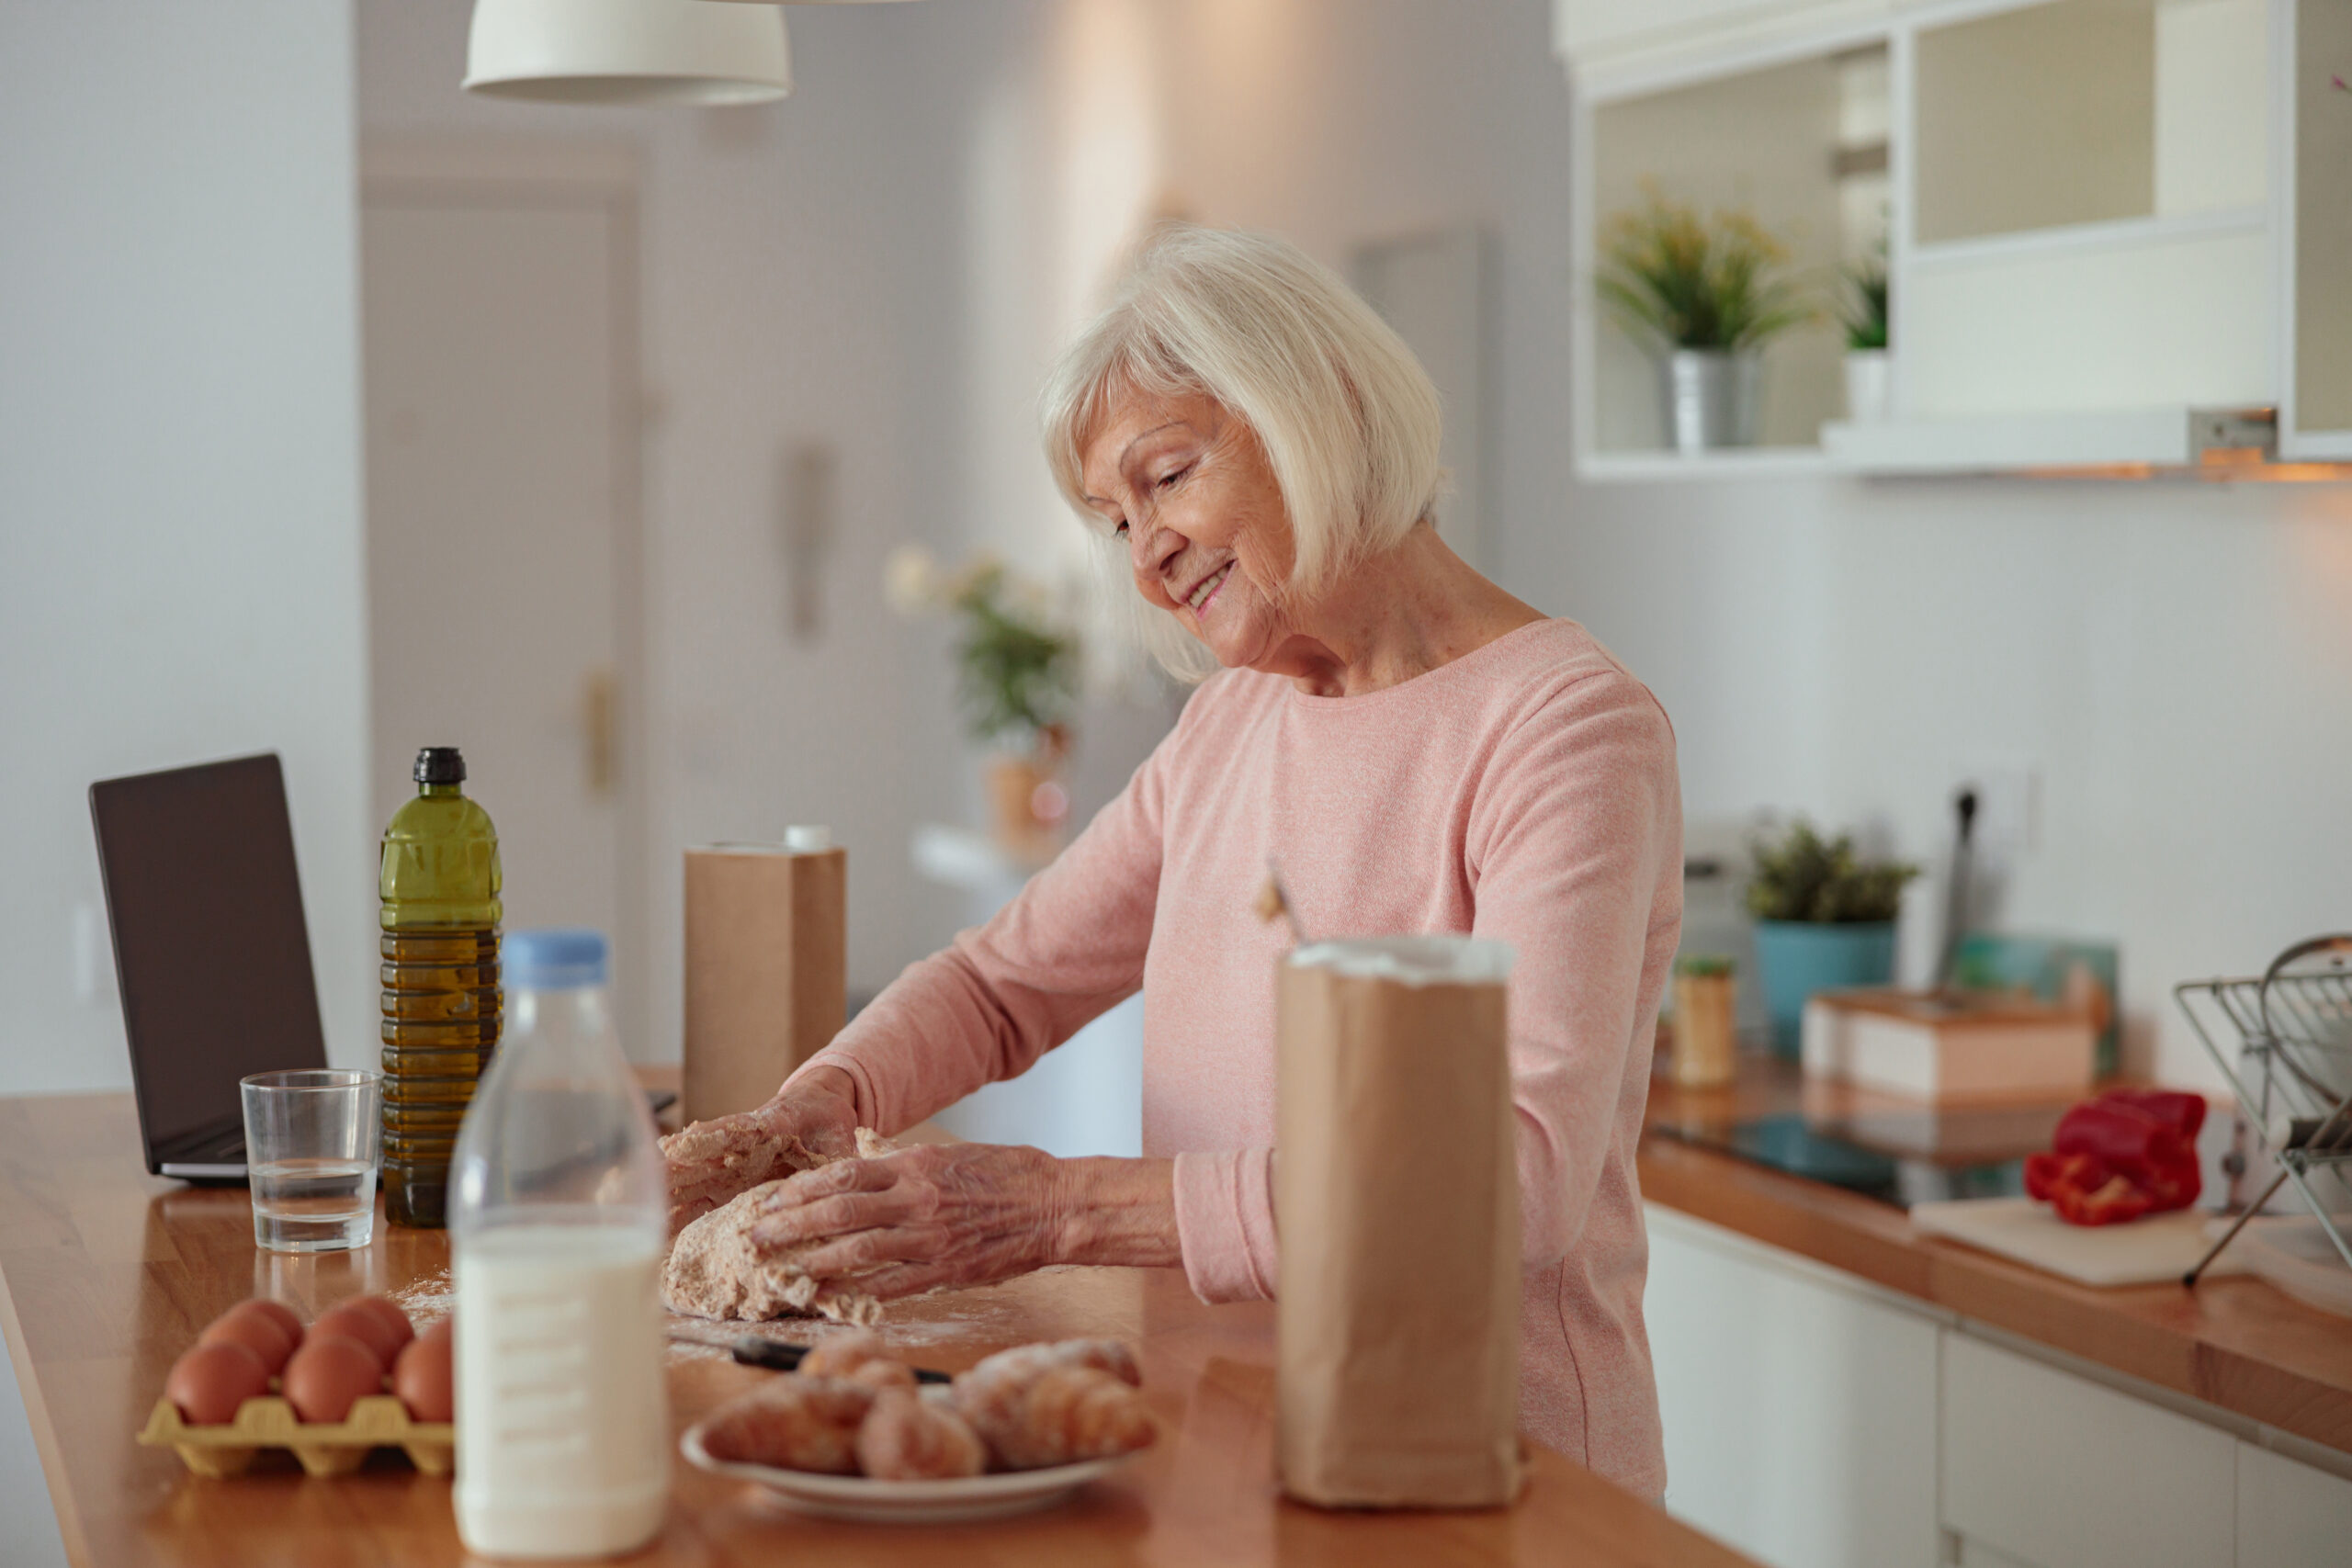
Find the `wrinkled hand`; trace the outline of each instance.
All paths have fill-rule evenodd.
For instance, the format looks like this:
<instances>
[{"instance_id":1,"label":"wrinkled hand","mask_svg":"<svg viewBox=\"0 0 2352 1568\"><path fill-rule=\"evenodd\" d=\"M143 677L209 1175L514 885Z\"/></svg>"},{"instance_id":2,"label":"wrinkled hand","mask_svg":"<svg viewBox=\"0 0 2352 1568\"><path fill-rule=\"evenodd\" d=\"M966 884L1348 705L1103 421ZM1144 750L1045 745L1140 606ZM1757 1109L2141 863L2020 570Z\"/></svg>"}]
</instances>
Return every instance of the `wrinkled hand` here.
<instances>
[{"instance_id":1,"label":"wrinkled hand","mask_svg":"<svg viewBox=\"0 0 2352 1568\"><path fill-rule=\"evenodd\" d=\"M661 1140L667 1170L671 1231L673 1235L687 1224L755 1185L830 1159L844 1159L854 1152L856 1123L854 1094L843 1073L827 1071L812 1074L754 1110L693 1124Z\"/></svg>"},{"instance_id":2,"label":"wrinkled hand","mask_svg":"<svg viewBox=\"0 0 2352 1568\"><path fill-rule=\"evenodd\" d=\"M857 1291L888 1300L947 1286L970 1286L1007 1279L1053 1262L1068 1208L1060 1162L1036 1148L978 1144L914 1146L873 1159L843 1161L797 1175L761 1201L762 1217L747 1232L753 1247L769 1258L793 1251L795 1267L821 1280L855 1275Z\"/></svg>"}]
</instances>

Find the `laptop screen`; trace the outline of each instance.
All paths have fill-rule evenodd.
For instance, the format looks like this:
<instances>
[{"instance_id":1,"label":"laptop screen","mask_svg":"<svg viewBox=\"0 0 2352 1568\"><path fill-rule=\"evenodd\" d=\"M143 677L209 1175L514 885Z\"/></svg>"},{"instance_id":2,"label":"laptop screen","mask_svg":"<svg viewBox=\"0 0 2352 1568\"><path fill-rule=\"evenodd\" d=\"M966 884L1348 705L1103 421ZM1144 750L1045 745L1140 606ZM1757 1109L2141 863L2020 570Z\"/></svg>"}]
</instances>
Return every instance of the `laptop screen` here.
<instances>
[{"instance_id":1,"label":"laptop screen","mask_svg":"<svg viewBox=\"0 0 2352 1568\"><path fill-rule=\"evenodd\" d=\"M97 783L90 791L139 1113L152 1167L175 1142L207 1130L235 1126L242 1117L239 1079L253 1072L327 1066L280 761L275 753Z\"/></svg>"}]
</instances>

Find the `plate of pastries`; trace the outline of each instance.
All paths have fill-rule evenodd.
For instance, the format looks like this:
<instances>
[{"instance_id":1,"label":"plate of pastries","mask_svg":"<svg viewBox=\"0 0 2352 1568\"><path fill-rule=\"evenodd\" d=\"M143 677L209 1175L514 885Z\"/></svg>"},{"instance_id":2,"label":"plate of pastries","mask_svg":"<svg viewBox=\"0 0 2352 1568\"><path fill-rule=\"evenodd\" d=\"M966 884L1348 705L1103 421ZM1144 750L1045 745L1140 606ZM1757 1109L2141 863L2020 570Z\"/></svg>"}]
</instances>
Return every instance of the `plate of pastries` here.
<instances>
[{"instance_id":1,"label":"plate of pastries","mask_svg":"<svg viewBox=\"0 0 2352 1568\"><path fill-rule=\"evenodd\" d=\"M1051 1506L1154 1443L1159 1436L1132 1350L1113 1339L1031 1344L990 1356L945 1384L925 1383L870 1330L829 1338L808 1352L797 1367L713 1411L682 1435L682 1451L697 1468L755 1484L796 1511L831 1518L888 1523L947 1523L999 1517Z\"/></svg>"}]
</instances>

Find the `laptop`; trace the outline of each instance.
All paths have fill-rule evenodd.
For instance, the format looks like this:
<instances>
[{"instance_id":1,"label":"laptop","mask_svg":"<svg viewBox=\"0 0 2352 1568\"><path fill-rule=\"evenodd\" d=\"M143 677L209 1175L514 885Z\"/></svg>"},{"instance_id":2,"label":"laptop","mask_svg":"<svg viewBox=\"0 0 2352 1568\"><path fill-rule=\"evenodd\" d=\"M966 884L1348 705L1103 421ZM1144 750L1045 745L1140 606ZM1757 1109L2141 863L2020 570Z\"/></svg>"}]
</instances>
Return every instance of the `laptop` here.
<instances>
[{"instance_id":1,"label":"laptop","mask_svg":"<svg viewBox=\"0 0 2352 1568\"><path fill-rule=\"evenodd\" d=\"M98 782L89 791L147 1168L153 1174L194 1181L239 1182L247 1179L239 1079L262 1071L328 1066L279 757L266 754Z\"/></svg>"}]
</instances>

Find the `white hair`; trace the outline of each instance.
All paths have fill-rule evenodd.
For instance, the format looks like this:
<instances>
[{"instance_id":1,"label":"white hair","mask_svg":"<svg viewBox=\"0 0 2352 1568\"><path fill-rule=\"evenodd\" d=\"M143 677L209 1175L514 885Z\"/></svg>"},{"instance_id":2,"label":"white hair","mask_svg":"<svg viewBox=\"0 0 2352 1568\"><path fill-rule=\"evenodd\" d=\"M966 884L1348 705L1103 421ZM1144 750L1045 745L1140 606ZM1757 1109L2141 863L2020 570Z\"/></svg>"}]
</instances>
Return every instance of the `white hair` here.
<instances>
[{"instance_id":1,"label":"white hair","mask_svg":"<svg viewBox=\"0 0 2352 1568\"><path fill-rule=\"evenodd\" d=\"M1044 389L1041 417L1047 461L1065 498L1099 532L1100 517L1084 504L1083 456L1118 393L1206 394L1249 427L1267 455L1292 529L1295 557L1290 582L1267 586L1279 593L1309 597L1432 517L1439 486L1442 417L1436 389L1398 335L1334 274L1283 239L1175 222L1159 231L1137 254L1109 305L1064 353ZM1173 673L1196 680L1216 667L1170 614L1144 615L1144 642Z\"/></svg>"}]
</instances>

